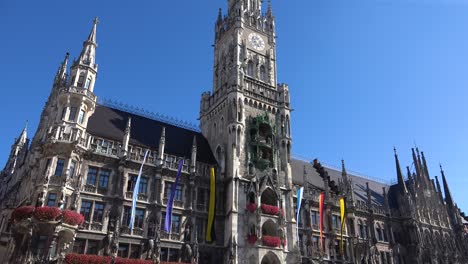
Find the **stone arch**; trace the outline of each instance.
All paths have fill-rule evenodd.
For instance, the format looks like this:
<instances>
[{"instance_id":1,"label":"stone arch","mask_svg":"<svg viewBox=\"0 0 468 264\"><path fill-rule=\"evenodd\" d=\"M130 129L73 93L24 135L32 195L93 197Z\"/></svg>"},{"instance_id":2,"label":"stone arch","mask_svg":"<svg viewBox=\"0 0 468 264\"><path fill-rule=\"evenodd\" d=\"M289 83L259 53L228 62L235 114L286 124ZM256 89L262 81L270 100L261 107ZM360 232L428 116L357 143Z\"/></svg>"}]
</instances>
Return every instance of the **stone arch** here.
<instances>
[{"instance_id":1,"label":"stone arch","mask_svg":"<svg viewBox=\"0 0 468 264\"><path fill-rule=\"evenodd\" d=\"M251 60L249 60L247 64L247 75L251 77L254 77L255 73L254 66L254 62Z\"/></svg>"},{"instance_id":2,"label":"stone arch","mask_svg":"<svg viewBox=\"0 0 468 264\"><path fill-rule=\"evenodd\" d=\"M264 204L275 206L277 206L277 197L276 193L270 188L268 187L262 192L261 199L261 203Z\"/></svg>"},{"instance_id":3,"label":"stone arch","mask_svg":"<svg viewBox=\"0 0 468 264\"><path fill-rule=\"evenodd\" d=\"M281 262L277 255L274 253L270 251L262 258L261 264L280 264Z\"/></svg>"},{"instance_id":4,"label":"stone arch","mask_svg":"<svg viewBox=\"0 0 468 264\"><path fill-rule=\"evenodd\" d=\"M262 236L267 236L278 237L278 231L277 224L275 223L270 219L268 219L262 226Z\"/></svg>"}]
</instances>

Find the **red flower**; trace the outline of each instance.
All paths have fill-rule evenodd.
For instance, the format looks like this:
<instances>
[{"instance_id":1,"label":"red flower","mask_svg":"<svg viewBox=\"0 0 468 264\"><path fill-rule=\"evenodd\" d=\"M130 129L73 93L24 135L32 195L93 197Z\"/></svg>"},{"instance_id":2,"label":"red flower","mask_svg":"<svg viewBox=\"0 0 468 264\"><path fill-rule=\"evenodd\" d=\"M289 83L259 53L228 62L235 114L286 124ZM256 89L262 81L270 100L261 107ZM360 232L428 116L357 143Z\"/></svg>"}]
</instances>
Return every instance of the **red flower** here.
<instances>
[{"instance_id":1,"label":"red flower","mask_svg":"<svg viewBox=\"0 0 468 264\"><path fill-rule=\"evenodd\" d=\"M257 236L254 234L249 234L247 237L247 241L251 244L255 244L257 240Z\"/></svg>"},{"instance_id":2,"label":"red flower","mask_svg":"<svg viewBox=\"0 0 468 264\"><path fill-rule=\"evenodd\" d=\"M32 216L35 209L35 207L33 206L24 206L17 208L13 211L12 216L13 220L18 221L20 221L31 217Z\"/></svg>"},{"instance_id":3,"label":"red flower","mask_svg":"<svg viewBox=\"0 0 468 264\"><path fill-rule=\"evenodd\" d=\"M257 207L258 206L254 203L248 203L247 206L247 210L252 213L254 213L256 211Z\"/></svg>"},{"instance_id":4,"label":"red flower","mask_svg":"<svg viewBox=\"0 0 468 264\"><path fill-rule=\"evenodd\" d=\"M72 253L65 256L65 264L111 264L111 256L88 255L80 254L76 254ZM131 259L123 258L116 258L115 261L116 264L153 264L152 260ZM168 262L161 262L161 264L188 264L190 263Z\"/></svg>"},{"instance_id":5,"label":"red flower","mask_svg":"<svg viewBox=\"0 0 468 264\"><path fill-rule=\"evenodd\" d=\"M279 211L279 207L271 205L266 204L262 204L261 207L263 213L271 215L278 215Z\"/></svg>"},{"instance_id":6,"label":"red flower","mask_svg":"<svg viewBox=\"0 0 468 264\"><path fill-rule=\"evenodd\" d=\"M107 256L90 255L74 254L67 254L65 258L65 263L68 264L86 264L84 263L91 264L109 264L111 261L111 257Z\"/></svg>"},{"instance_id":7,"label":"red flower","mask_svg":"<svg viewBox=\"0 0 468 264\"><path fill-rule=\"evenodd\" d=\"M68 224L73 226L82 224L84 221L84 216L74 211L66 210L62 212L63 220L64 223Z\"/></svg>"},{"instance_id":8,"label":"red flower","mask_svg":"<svg viewBox=\"0 0 468 264\"><path fill-rule=\"evenodd\" d=\"M264 235L262 238L263 245L271 247L279 247L281 244L281 239L279 237L269 236Z\"/></svg>"},{"instance_id":9,"label":"red flower","mask_svg":"<svg viewBox=\"0 0 468 264\"><path fill-rule=\"evenodd\" d=\"M34 212L33 214L34 218L35 218L40 221L54 221L61 215L61 211L59 208L55 207L50 207L46 206L44 207L37 207Z\"/></svg>"}]
</instances>

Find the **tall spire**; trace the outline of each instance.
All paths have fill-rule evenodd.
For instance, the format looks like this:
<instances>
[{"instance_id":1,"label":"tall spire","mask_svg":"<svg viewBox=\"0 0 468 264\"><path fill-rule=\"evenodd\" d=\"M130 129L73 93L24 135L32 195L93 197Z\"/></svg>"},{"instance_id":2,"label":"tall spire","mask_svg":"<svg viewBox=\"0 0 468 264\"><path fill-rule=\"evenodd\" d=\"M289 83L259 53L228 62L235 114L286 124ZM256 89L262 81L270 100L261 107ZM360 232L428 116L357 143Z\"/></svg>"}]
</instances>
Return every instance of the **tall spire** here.
<instances>
[{"instance_id":1,"label":"tall spire","mask_svg":"<svg viewBox=\"0 0 468 264\"><path fill-rule=\"evenodd\" d=\"M442 165L440 165L440 167L443 183L444 186L445 200L448 206L453 207L454 205L454 203L448 186L446 178L444 172L442 168Z\"/></svg>"},{"instance_id":2,"label":"tall spire","mask_svg":"<svg viewBox=\"0 0 468 264\"><path fill-rule=\"evenodd\" d=\"M88 37L87 42L90 42L96 44L96 33L97 25L99 22L98 17L95 17L93 21L93 27Z\"/></svg>"},{"instance_id":3,"label":"tall spire","mask_svg":"<svg viewBox=\"0 0 468 264\"><path fill-rule=\"evenodd\" d=\"M97 17L93 20L93 26L90 33L88 37L83 43L83 48L80 55L78 61L80 64L84 64L92 67L95 68L95 55L97 44L96 39L96 35L97 25L99 21Z\"/></svg>"},{"instance_id":4,"label":"tall spire","mask_svg":"<svg viewBox=\"0 0 468 264\"><path fill-rule=\"evenodd\" d=\"M162 165L163 163L165 147L165 140L166 142L165 133L165 127L162 127L162 129L159 143L158 154L158 165Z\"/></svg>"},{"instance_id":5,"label":"tall spire","mask_svg":"<svg viewBox=\"0 0 468 264\"><path fill-rule=\"evenodd\" d=\"M272 9L271 0L268 0L268 6L267 13L267 17L271 17L273 16L272 12L273 14Z\"/></svg>"},{"instance_id":6,"label":"tall spire","mask_svg":"<svg viewBox=\"0 0 468 264\"><path fill-rule=\"evenodd\" d=\"M65 58L64 59L61 64L61 65L58 70L55 78L55 82L60 85L63 84L66 80L67 68L69 57L69 52L66 52Z\"/></svg>"},{"instance_id":7,"label":"tall spire","mask_svg":"<svg viewBox=\"0 0 468 264\"><path fill-rule=\"evenodd\" d=\"M27 143L27 131L28 121L26 121L25 125L22 131L19 136L16 140L15 144L18 145L22 145L26 143Z\"/></svg>"},{"instance_id":8,"label":"tall spire","mask_svg":"<svg viewBox=\"0 0 468 264\"><path fill-rule=\"evenodd\" d=\"M407 192L406 184L405 183L401 169L397 153L396 148L394 148L394 153L396 165L397 174L398 182L399 189L402 194L406 194Z\"/></svg>"},{"instance_id":9,"label":"tall spire","mask_svg":"<svg viewBox=\"0 0 468 264\"><path fill-rule=\"evenodd\" d=\"M420 172L420 168L417 156L416 155L415 150L416 149L412 148L412 152L413 162L415 167L416 173L415 181L416 183L415 187L417 187L421 184L423 184L420 177L421 173Z\"/></svg>"},{"instance_id":10,"label":"tall spire","mask_svg":"<svg viewBox=\"0 0 468 264\"><path fill-rule=\"evenodd\" d=\"M442 196L442 191L439 180L438 181L438 176L435 176L437 189L438 191L438 195L441 202L444 203L443 194Z\"/></svg>"},{"instance_id":11,"label":"tall spire","mask_svg":"<svg viewBox=\"0 0 468 264\"><path fill-rule=\"evenodd\" d=\"M428 188L431 184L431 179L430 181L428 169L425 157L424 152L421 152L422 160L422 164L424 172L423 174L425 175L424 178L428 185L429 185Z\"/></svg>"}]
</instances>

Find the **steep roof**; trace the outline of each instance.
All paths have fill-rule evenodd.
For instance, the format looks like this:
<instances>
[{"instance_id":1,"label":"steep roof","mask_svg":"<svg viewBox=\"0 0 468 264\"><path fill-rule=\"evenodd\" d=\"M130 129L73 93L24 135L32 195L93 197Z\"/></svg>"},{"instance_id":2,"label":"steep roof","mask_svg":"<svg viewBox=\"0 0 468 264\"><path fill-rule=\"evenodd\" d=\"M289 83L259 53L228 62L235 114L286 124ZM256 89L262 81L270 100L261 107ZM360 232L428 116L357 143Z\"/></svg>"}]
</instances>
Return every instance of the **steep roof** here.
<instances>
[{"instance_id":1,"label":"steep roof","mask_svg":"<svg viewBox=\"0 0 468 264\"><path fill-rule=\"evenodd\" d=\"M206 138L200 133L166 123L116 109L106 106L98 105L94 113L90 118L88 122L88 132L93 135L117 141L122 141L124 134L127 121L130 116L132 120L130 144L149 147L153 149L158 149L163 126L166 130L165 153L181 157L190 158L191 154L193 139L196 135L197 147L197 160L209 164L215 164L216 162Z\"/></svg>"},{"instance_id":2,"label":"steep roof","mask_svg":"<svg viewBox=\"0 0 468 264\"><path fill-rule=\"evenodd\" d=\"M389 185L372 180L348 172L347 174L352 180L353 185L354 189L355 199L366 202L367 200L366 183L369 183L369 187L371 191L371 196L373 203L383 206L384 205L383 192L383 186L388 190L390 186ZM319 188L324 189L323 180L313 167L313 165L309 162L297 159L291 159L291 165L293 177L293 184L303 185L304 165L307 173L307 181L311 184ZM338 180L342 178L342 173L341 171L331 167L324 166L327 171L331 181L333 181L338 185Z\"/></svg>"}]
</instances>

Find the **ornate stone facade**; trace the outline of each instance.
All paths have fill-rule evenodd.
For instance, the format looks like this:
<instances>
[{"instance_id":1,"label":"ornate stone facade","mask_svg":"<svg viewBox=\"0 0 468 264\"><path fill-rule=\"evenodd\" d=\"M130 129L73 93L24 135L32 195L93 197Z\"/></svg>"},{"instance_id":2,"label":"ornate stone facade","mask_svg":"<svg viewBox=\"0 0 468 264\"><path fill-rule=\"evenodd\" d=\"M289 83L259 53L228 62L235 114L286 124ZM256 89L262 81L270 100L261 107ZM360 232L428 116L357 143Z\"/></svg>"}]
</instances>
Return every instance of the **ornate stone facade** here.
<instances>
[{"instance_id":1,"label":"ornate stone facade","mask_svg":"<svg viewBox=\"0 0 468 264\"><path fill-rule=\"evenodd\" d=\"M430 180L424 155L418 151L413 153L416 171L403 178L396 154L398 184L390 186L347 173L343 165L342 171L323 167L318 163L305 162L291 157L292 144L290 114L291 110L288 84L277 84L275 22L270 2L265 13L261 11L262 0L229 0L227 16L220 11L215 26L215 56L212 91L202 94L200 106L200 132L185 125L174 124L121 106L98 102L94 91L98 68L96 62L97 18L79 56L68 69L68 53L56 75L50 95L42 112L38 129L30 144L25 128L13 145L9 158L0 178L0 263L22 263L63 262L67 253L75 253L150 260L154 263L173 261L188 263L276 264L285 263L467 263L466 222L451 197L445 177L442 171L445 199L441 195L440 184ZM215 239L210 243L206 242L210 182L209 167L216 168ZM176 188L171 232L162 231L169 191L174 184L178 161L184 159L180 184ZM137 175L146 149L150 152L142 173L133 230L129 228L131 204ZM325 223L323 248L318 241L318 195L323 192L325 196ZM347 210L344 234L345 248L343 255L339 250L340 224L338 200L346 196ZM305 187L300 219L296 219L296 191L301 186ZM70 211L82 214L85 221L80 224L67 218Z\"/></svg>"}]
</instances>

